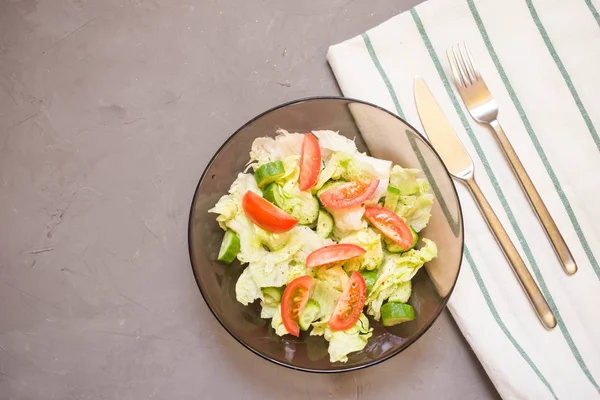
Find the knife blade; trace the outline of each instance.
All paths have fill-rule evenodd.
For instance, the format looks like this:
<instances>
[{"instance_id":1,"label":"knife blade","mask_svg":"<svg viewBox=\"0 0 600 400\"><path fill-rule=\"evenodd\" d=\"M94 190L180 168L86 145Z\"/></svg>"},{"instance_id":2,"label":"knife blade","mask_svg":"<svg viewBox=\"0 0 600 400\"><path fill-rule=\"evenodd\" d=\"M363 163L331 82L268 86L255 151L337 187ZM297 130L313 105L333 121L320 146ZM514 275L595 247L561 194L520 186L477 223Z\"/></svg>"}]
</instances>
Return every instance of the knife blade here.
<instances>
[{"instance_id":1,"label":"knife blade","mask_svg":"<svg viewBox=\"0 0 600 400\"><path fill-rule=\"evenodd\" d=\"M440 156L449 171L454 177L463 181L474 197L484 217L526 294L543 326L547 329L553 329L556 325L556 319L541 291L495 213L474 178L474 167L471 159L459 138L442 111L422 77L416 77L414 84L414 94L419 116L430 143Z\"/></svg>"},{"instance_id":2,"label":"knife blade","mask_svg":"<svg viewBox=\"0 0 600 400\"><path fill-rule=\"evenodd\" d=\"M423 78L416 76L414 83L414 95L418 113L422 124L430 142L442 159L447 168L451 174L460 179L466 179L473 174L473 162L459 138L447 119Z\"/></svg>"}]
</instances>

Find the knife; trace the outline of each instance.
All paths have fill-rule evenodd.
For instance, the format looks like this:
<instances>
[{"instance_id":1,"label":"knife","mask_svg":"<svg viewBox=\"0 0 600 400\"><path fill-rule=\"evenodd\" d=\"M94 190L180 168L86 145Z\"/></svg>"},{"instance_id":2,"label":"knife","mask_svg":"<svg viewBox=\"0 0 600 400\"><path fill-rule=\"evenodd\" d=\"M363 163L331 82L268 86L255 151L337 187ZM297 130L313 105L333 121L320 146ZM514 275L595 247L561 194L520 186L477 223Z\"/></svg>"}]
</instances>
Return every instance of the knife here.
<instances>
[{"instance_id":1,"label":"knife","mask_svg":"<svg viewBox=\"0 0 600 400\"><path fill-rule=\"evenodd\" d=\"M416 77L414 84L414 95L419 116L430 143L437 152L448 170L453 177L465 184L475 199L479 208L513 270L539 318L543 326L547 329L553 329L556 325L556 319L547 302L511 240L474 178L474 166L472 160L435 99L424 80L420 77Z\"/></svg>"}]
</instances>

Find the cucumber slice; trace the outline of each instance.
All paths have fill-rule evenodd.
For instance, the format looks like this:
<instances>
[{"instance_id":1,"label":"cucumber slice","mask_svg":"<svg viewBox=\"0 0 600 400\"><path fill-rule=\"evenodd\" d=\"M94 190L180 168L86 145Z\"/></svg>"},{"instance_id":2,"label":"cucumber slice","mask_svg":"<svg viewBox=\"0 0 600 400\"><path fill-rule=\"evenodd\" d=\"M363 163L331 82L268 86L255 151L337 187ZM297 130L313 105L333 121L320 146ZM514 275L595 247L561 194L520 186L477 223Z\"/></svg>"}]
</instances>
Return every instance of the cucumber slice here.
<instances>
[{"instance_id":1,"label":"cucumber slice","mask_svg":"<svg viewBox=\"0 0 600 400\"><path fill-rule=\"evenodd\" d=\"M332 217L328 212L323 210L319 210L317 221L317 225L316 230L317 235L323 238L328 238L332 232L334 227L334 221Z\"/></svg>"},{"instance_id":2,"label":"cucumber slice","mask_svg":"<svg viewBox=\"0 0 600 400\"><path fill-rule=\"evenodd\" d=\"M363 277L365 281L367 290L367 295L369 295L377 279L377 272L373 271L368 271L364 270L366 271L361 271L360 273Z\"/></svg>"},{"instance_id":3,"label":"cucumber slice","mask_svg":"<svg viewBox=\"0 0 600 400\"><path fill-rule=\"evenodd\" d=\"M285 174L285 169L282 161L276 161L272 162L269 162L262 165L254 172L254 176L256 180L258 187L262 188L281 177Z\"/></svg>"},{"instance_id":4,"label":"cucumber slice","mask_svg":"<svg viewBox=\"0 0 600 400\"><path fill-rule=\"evenodd\" d=\"M299 316L299 325L301 330L306 331L310 328L311 324L317 317L320 311L320 307L318 303L312 299L307 302L305 307L302 311Z\"/></svg>"},{"instance_id":5,"label":"cucumber slice","mask_svg":"<svg viewBox=\"0 0 600 400\"><path fill-rule=\"evenodd\" d=\"M387 187L387 191L385 199L384 207L392 211L393 212L395 212L400 196L400 190L397 188L393 186L390 185Z\"/></svg>"},{"instance_id":6,"label":"cucumber slice","mask_svg":"<svg viewBox=\"0 0 600 400\"><path fill-rule=\"evenodd\" d=\"M266 288L262 288L262 291L264 299L265 304L270 305L276 305L280 303L281 302L282 292L283 291L281 288L273 287L264 287Z\"/></svg>"},{"instance_id":7,"label":"cucumber slice","mask_svg":"<svg viewBox=\"0 0 600 400\"><path fill-rule=\"evenodd\" d=\"M414 309L411 305L398 302L389 302L381 306L381 312L382 324L387 327L399 324L405 322L415 320Z\"/></svg>"},{"instance_id":8,"label":"cucumber slice","mask_svg":"<svg viewBox=\"0 0 600 400\"><path fill-rule=\"evenodd\" d=\"M284 200L281 188L281 186L274 182L272 182L265 187L263 191L263 197L268 201L272 203L278 207L284 209Z\"/></svg>"},{"instance_id":9,"label":"cucumber slice","mask_svg":"<svg viewBox=\"0 0 600 400\"><path fill-rule=\"evenodd\" d=\"M235 232L231 230L227 230L224 235L217 259L227 263L231 263L236 257L240 250L240 241L238 236Z\"/></svg>"},{"instance_id":10,"label":"cucumber slice","mask_svg":"<svg viewBox=\"0 0 600 400\"><path fill-rule=\"evenodd\" d=\"M315 196L311 195L309 199L305 199L301 202L294 198L288 199L289 207L285 210L299 220L299 224L304 225L309 225L313 224L317 221L320 209L319 208L319 200Z\"/></svg>"},{"instance_id":11,"label":"cucumber slice","mask_svg":"<svg viewBox=\"0 0 600 400\"><path fill-rule=\"evenodd\" d=\"M413 235L413 241L410 247L406 249L404 249L395 243L387 239L385 239L386 245L388 252L393 253L400 253L408 251L414 248L418 244L419 238L418 233L411 227L413 226L409 226L410 229Z\"/></svg>"}]
</instances>

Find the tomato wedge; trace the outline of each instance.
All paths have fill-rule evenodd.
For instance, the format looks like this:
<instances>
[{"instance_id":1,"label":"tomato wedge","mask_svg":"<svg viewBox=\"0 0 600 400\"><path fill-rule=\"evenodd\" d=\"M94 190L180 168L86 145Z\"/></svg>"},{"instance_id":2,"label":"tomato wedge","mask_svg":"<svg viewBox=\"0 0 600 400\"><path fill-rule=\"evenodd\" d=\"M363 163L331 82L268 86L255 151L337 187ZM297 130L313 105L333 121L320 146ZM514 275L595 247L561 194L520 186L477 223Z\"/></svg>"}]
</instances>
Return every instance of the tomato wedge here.
<instances>
[{"instance_id":1,"label":"tomato wedge","mask_svg":"<svg viewBox=\"0 0 600 400\"><path fill-rule=\"evenodd\" d=\"M332 188L321 193L319 197L323 205L328 208L335 209L341 209L351 207L365 202L376 190L379 184L379 179L369 181L353 181L337 185Z\"/></svg>"},{"instance_id":2,"label":"tomato wedge","mask_svg":"<svg viewBox=\"0 0 600 400\"><path fill-rule=\"evenodd\" d=\"M409 249L412 245L414 240L413 234L410 228L403 219L393 212L385 208L381 207L370 206L365 209L365 216L373 226L379 230L383 235L405 250Z\"/></svg>"},{"instance_id":3,"label":"tomato wedge","mask_svg":"<svg viewBox=\"0 0 600 400\"><path fill-rule=\"evenodd\" d=\"M309 254L306 260L306 267L308 268L326 265L346 260L365 254L366 250L357 245L351 244L335 244L333 245L325 246Z\"/></svg>"},{"instance_id":4,"label":"tomato wedge","mask_svg":"<svg viewBox=\"0 0 600 400\"><path fill-rule=\"evenodd\" d=\"M242 200L242 206L247 217L254 223L263 229L270 232L279 233L285 232L291 230L299 221L252 191L247 191Z\"/></svg>"},{"instance_id":5,"label":"tomato wedge","mask_svg":"<svg viewBox=\"0 0 600 400\"><path fill-rule=\"evenodd\" d=\"M321 168L321 152L318 140L312 133L309 133L304 135L301 151L299 179L299 189L302 191L308 190L317 183L319 172Z\"/></svg>"},{"instance_id":6,"label":"tomato wedge","mask_svg":"<svg viewBox=\"0 0 600 400\"><path fill-rule=\"evenodd\" d=\"M299 319L299 315L305 307L309 299L310 293L314 280L311 276L305 275L295 279L287 285L282 296L281 305L281 312L283 323L287 331L294 336L298 337L300 331L298 319Z\"/></svg>"},{"instance_id":7,"label":"tomato wedge","mask_svg":"<svg viewBox=\"0 0 600 400\"><path fill-rule=\"evenodd\" d=\"M352 274L336 304L334 311L328 322L331 329L338 331L349 329L355 324L363 310L365 303L367 290L365 281L362 275L355 270Z\"/></svg>"}]
</instances>

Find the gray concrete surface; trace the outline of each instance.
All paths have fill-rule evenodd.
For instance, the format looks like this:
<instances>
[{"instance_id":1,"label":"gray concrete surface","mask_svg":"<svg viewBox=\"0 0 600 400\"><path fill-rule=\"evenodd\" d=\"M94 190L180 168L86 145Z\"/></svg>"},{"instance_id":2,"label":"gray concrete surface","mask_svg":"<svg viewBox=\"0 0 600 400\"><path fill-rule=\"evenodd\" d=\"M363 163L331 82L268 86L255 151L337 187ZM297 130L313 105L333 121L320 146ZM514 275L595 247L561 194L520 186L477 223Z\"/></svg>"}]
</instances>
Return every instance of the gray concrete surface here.
<instances>
[{"instance_id":1,"label":"gray concrete surface","mask_svg":"<svg viewBox=\"0 0 600 400\"><path fill-rule=\"evenodd\" d=\"M418 343L396 358L367 370L332 376L299 373L273 365L251 354L226 334L207 309L193 279L186 246L187 215L195 185L208 160L226 138L245 121L269 107L298 97L340 93L325 60L327 46L355 35L414 5L416 1L222 0L218 1L138 0L6 0L0 1L0 399L9 399L397 399L486 399L498 396L447 312Z\"/></svg>"}]
</instances>

